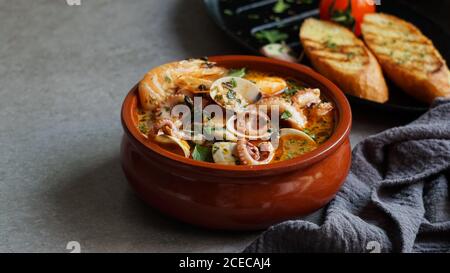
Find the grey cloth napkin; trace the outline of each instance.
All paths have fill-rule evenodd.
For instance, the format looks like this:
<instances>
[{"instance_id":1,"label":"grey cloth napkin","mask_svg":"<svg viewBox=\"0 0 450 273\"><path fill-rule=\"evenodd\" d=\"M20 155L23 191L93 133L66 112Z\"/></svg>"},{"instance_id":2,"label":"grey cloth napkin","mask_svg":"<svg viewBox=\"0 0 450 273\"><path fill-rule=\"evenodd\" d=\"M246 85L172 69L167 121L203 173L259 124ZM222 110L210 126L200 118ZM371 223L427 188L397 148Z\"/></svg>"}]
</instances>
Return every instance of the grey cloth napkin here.
<instances>
[{"instance_id":1,"label":"grey cloth napkin","mask_svg":"<svg viewBox=\"0 0 450 273\"><path fill-rule=\"evenodd\" d=\"M352 154L352 167L345 183L335 198L327 207L324 220L320 226L304 220L287 221L271 227L246 248L243 252L418 252L450 252L450 203L449 192L450 170L450 100L438 99L427 113L407 126L394 128L368 138L355 147Z\"/></svg>"}]
</instances>

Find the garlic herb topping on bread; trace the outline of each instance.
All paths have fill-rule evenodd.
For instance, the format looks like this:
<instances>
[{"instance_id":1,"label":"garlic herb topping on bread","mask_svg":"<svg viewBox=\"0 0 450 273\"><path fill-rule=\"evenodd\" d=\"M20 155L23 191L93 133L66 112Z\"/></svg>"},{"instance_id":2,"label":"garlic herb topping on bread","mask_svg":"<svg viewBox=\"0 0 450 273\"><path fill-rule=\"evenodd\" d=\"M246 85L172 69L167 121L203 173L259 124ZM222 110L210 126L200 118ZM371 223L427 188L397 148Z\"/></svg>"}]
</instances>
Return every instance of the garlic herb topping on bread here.
<instances>
[{"instance_id":1,"label":"garlic herb topping on bread","mask_svg":"<svg viewBox=\"0 0 450 273\"><path fill-rule=\"evenodd\" d=\"M300 39L304 49L305 53L311 61L315 69L335 83L345 92L354 96L373 101L383 103L388 100L388 89L382 73L381 68L376 59L370 51L361 40L357 38L353 32L346 28L337 24L312 18L305 20L300 31Z\"/></svg>"}]
</instances>

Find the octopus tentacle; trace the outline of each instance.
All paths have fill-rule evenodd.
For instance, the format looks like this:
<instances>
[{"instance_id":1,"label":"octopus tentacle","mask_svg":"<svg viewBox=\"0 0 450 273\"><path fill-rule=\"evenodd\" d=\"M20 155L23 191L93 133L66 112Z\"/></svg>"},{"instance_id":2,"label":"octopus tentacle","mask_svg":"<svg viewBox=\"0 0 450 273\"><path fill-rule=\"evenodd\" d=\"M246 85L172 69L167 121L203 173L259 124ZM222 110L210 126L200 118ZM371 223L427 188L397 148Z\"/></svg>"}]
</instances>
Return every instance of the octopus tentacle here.
<instances>
[{"instance_id":1,"label":"octopus tentacle","mask_svg":"<svg viewBox=\"0 0 450 273\"><path fill-rule=\"evenodd\" d=\"M259 144L258 147L260 151L261 158L266 158L266 159L270 158L270 160L271 160L274 154L274 150L275 150L271 142L263 142Z\"/></svg>"},{"instance_id":2,"label":"octopus tentacle","mask_svg":"<svg viewBox=\"0 0 450 273\"><path fill-rule=\"evenodd\" d=\"M294 104L298 109L306 107L309 107L314 104L318 104L321 102L320 95L320 89L316 89L306 88L307 89L299 90L297 91L293 97L292 95L292 100Z\"/></svg>"},{"instance_id":3,"label":"octopus tentacle","mask_svg":"<svg viewBox=\"0 0 450 273\"><path fill-rule=\"evenodd\" d=\"M255 110L251 110L240 113L231 117L226 123L227 130L232 133L238 137L252 140L261 139L267 139L270 137L271 121L269 116L265 113L256 109Z\"/></svg>"},{"instance_id":4,"label":"octopus tentacle","mask_svg":"<svg viewBox=\"0 0 450 273\"><path fill-rule=\"evenodd\" d=\"M302 109L298 109L293 105L289 102L282 98L277 96L278 97L270 97L262 99L257 104L258 107L265 106L270 111L275 106L279 106L279 114L282 115L285 113L285 118L294 128L299 129L303 129L307 122L307 118L304 113Z\"/></svg>"},{"instance_id":5,"label":"octopus tentacle","mask_svg":"<svg viewBox=\"0 0 450 273\"><path fill-rule=\"evenodd\" d=\"M236 147L238 156L241 164L246 165L255 165L268 164L273 159L275 152L274 148L270 142L261 142L260 144L256 145L252 143L245 139L239 139Z\"/></svg>"},{"instance_id":6,"label":"octopus tentacle","mask_svg":"<svg viewBox=\"0 0 450 273\"><path fill-rule=\"evenodd\" d=\"M318 116L323 116L331 114L331 112L333 109L333 107L331 103L327 102L323 102L319 104L318 104L313 108L313 112Z\"/></svg>"},{"instance_id":7,"label":"octopus tentacle","mask_svg":"<svg viewBox=\"0 0 450 273\"><path fill-rule=\"evenodd\" d=\"M172 120L166 119L161 119L156 122L152 128L151 132L155 141L159 143L168 144L176 144L180 148L184 155L187 159L190 155L190 147L188 142L181 137L183 137L181 133ZM164 134L159 134L162 132Z\"/></svg>"},{"instance_id":8,"label":"octopus tentacle","mask_svg":"<svg viewBox=\"0 0 450 273\"><path fill-rule=\"evenodd\" d=\"M160 119L155 122L152 128L151 133L155 136L162 132L166 135L172 136L181 139L183 136L176 125L175 125L174 121L170 120L171 119L163 118L165 119Z\"/></svg>"}]
</instances>

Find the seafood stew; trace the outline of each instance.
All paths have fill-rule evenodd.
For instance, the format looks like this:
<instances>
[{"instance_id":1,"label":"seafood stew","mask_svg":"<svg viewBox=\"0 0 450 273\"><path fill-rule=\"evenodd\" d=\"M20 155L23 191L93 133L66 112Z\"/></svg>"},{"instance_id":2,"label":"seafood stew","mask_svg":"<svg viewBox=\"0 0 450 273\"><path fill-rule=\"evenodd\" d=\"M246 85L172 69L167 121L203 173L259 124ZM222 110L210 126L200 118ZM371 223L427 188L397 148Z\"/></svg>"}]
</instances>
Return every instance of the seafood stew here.
<instances>
[{"instance_id":1,"label":"seafood stew","mask_svg":"<svg viewBox=\"0 0 450 273\"><path fill-rule=\"evenodd\" d=\"M204 59L191 59L162 65L148 72L139 84L138 129L146 139L173 153L195 160L227 165L258 165L274 163L295 158L316 149L332 135L335 125L335 106L326 100L319 89L307 86L296 79L272 73L241 67L223 67Z\"/></svg>"}]
</instances>

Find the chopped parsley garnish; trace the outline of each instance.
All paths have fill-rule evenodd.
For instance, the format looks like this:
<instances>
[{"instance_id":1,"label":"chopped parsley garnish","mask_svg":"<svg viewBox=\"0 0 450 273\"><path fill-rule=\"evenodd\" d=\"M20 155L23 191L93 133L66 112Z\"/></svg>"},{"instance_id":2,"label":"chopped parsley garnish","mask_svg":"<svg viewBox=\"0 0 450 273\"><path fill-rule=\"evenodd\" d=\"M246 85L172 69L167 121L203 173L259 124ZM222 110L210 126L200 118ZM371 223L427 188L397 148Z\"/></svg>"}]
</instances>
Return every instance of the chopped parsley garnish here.
<instances>
[{"instance_id":1,"label":"chopped parsley garnish","mask_svg":"<svg viewBox=\"0 0 450 273\"><path fill-rule=\"evenodd\" d=\"M305 128L304 130L303 128L303 132L308 135L314 140L316 140L316 135L314 134L309 130Z\"/></svg>"},{"instance_id":2,"label":"chopped parsley garnish","mask_svg":"<svg viewBox=\"0 0 450 273\"><path fill-rule=\"evenodd\" d=\"M244 67L245 68L238 69L234 69L230 70L230 73L229 71L228 76L235 77L241 77L241 78L245 76L246 74L246 68Z\"/></svg>"},{"instance_id":3,"label":"chopped parsley garnish","mask_svg":"<svg viewBox=\"0 0 450 273\"><path fill-rule=\"evenodd\" d=\"M234 15L234 12L233 11L229 9L225 9L223 12L224 14L230 16Z\"/></svg>"},{"instance_id":4,"label":"chopped parsley garnish","mask_svg":"<svg viewBox=\"0 0 450 273\"><path fill-rule=\"evenodd\" d=\"M273 8L273 12L278 13L282 13L289 9L290 5L283 0L278 0L274 6Z\"/></svg>"},{"instance_id":5,"label":"chopped parsley garnish","mask_svg":"<svg viewBox=\"0 0 450 273\"><path fill-rule=\"evenodd\" d=\"M296 155L296 154L292 152L288 152L288 154L286 156L287 159L291 159L295 157Z\"/></svg>"},{"instance_id":6,"label":"chopped parsley garnish","mask_svg":"<svg viewBox=\"0 0 450 273\"><path fill-rule=\"evenodd\" d=\"M284 92L284 94L288 96L292 96L296 94L298 91L298 89L294 88L287 88Z\"/></svg>"},{"instance_id":7,"label":"chopped parsley garnish","mask_svg":"<svg viewBox=\"0 0 450 273\"><path fill-rule=\"evenodd\" d=\"M167 76L165 76L164 79L167 83L171 83L171 79Z\"/></svg>"},{"instance_id":8,"label":"chopped parsley garnish","mask_svg":"<svg viewBox=\"0 0 450 273\"><path fill-rule=\"evenodd\" d=\"M305 87L298 84L293 80L288 80L287 82L290 87L299 90L305 89Z\"/></svg>"},{"instance_id":9,"label":"chopped parsley garnish","mask_svg":"<svg viewBox=\"0 0 450 273\"><path fill-rule=\"evenodd\" d=\"M227 95L226 93L227 98L231 100L236 98L236 92L232 90L228 90Z\"/></svg>"},{"instance_id":10,"label":"chopped parsley garnish","mask_svg":"<svg viewBox=\"0 0 450 273\"><path fill-rule=\"evenodd\" d=\"M281 116L281 119L286 120L292 117L292 114L288 111L287 110L283 112Z\"/></svg>"},{"instance_id":11,"label":"chopped parsley garnish","mask_svg":"<svg viewBox=\"0 0 450 273\"><path fill-rule=\"evenodd\" d=\"M230 91L233 91L235 93L233 90L233 89L237 87L237 83L235 79L233 77L231 80L226 82L222 82L222 86Z\"/></svg>"},{"instance_id":12,"label":"chopped parsley garnish","mask_svg":"<svg viewBox=\"0 0 450 273\"><path fill-rule=\"evenodd\" d=\"M282 95L282 96L286 101L290 102L292 97L293 96L298 92L300 88L297 88L292 86L290 87L285 89L285 90Z\"/></svg>"},{"instance_id":13,"label":"chopped parsley garnish","mask_svg":"<svg viewBox=\"0 0 450 273\"><path fill-rule=\"evenodd\" d=\"M196 145L192 153L192 158L195 160L208 162L212 162L212 160L211 147L210 147L197 144Z\"/></svg>"},{"instance_id":14,"label":"chopped parsley garnish","mask_svg":"<svg viewBox=\"0 0 450 273\"><path fill-rule=\"evenodd\" d=\"M332 40L327 40L325 43L325 45L326 47L331 49L335 49L337 48L337 44L336 43L331 41Z\"/></svg>"},{"instance_id":15,"label":"chopped parsley garnish","mask_svg":"<svg viewBox=\"0 0 450 273\"><path fill-rule=\"evenodd\" d=\"M147 135L149 131L149 129L147 125L148 124L142 123L140 123L138 127L139 131L143 134Z\"/></svg>"},{"instance_id":16,"label":"chopped parsley garnish","mask_svg":"<svg viewBox=\"0 0 450 273\"><path fill-rule=\"evenodd\" d=\"M231 81L231 84L232 88L236 88L237 87L237 83L235 79L233 79L235 78L231 79L230 83Z\"/></svg>"},{"instance_id":17,"label":"chopped parsley garnish","mask_svg":"<svg viewBox=\"0 0 450 273\"><path fill-rule=\"evenodd\" d=\"M350 59L354 57L355 55L355 53L351 52L347 52L349 53L346 53L347 58Z\"/></svg>"},{"instance_id":18,"label":"chopped parsley garnish","mask_svg":"<svg viewBox=\"0 0 450 273\"><path fill-rule=\"evenodd\" d=\"M208 135L213 135L211 134L215 131L215 127L208 126L204 126L204 128L203 128L205 133Z\"/></svg>"},{"instance_id":19,"label":"chopped parsley garnish","mask_svg":"<svg viewBox=\"0 0 450 273\"><path fill-rule=\"evenodd\" d=\"M265 42L267 41L269 43L276 43L278 42L287 40L289 37L290 36L286 33L282 32L278 30L265 30L261 31L254 33L254 36L259 40Z\"/></svg>"}]
</instances>

